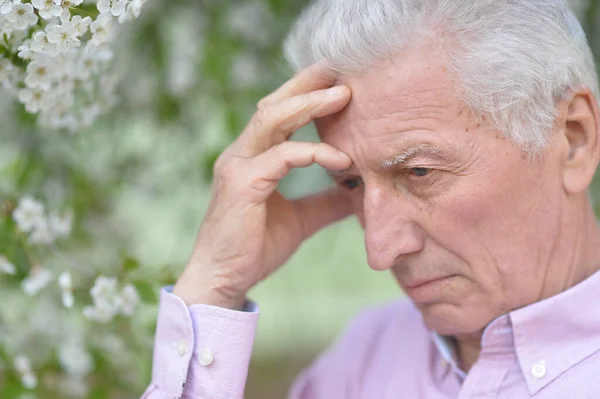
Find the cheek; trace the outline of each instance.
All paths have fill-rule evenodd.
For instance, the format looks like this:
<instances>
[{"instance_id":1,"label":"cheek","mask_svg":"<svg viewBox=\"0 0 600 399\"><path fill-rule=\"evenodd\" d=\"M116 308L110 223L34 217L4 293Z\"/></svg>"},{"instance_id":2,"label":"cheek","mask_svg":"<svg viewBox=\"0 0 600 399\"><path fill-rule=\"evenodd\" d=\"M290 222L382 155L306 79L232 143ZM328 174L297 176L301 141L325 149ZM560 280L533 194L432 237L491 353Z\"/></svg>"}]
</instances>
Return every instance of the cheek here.
<instances>
[{"instance_id":1,"label":"cheek","mask_svg":"<svg viewBox=\"0 0 600 399\"><path fill-rule=\"evenodd\" d=\"M462 181L437 204L432 220L431 233L439 243L464 261L468 266L471 279L485 292L497 295L499 300L521 302L527 299L517 297L515 293L529 291L520 289L525 285L536 284L540 251L551 241L551 237L542 234L554 230L552 226L555 222L552 218L556 204L546 199L552 197L550 187L544 187L534 174L518 174L519 167L505 167L504 171L499 165L482 174L462 177Z\"/></svg>"}]
</instances>

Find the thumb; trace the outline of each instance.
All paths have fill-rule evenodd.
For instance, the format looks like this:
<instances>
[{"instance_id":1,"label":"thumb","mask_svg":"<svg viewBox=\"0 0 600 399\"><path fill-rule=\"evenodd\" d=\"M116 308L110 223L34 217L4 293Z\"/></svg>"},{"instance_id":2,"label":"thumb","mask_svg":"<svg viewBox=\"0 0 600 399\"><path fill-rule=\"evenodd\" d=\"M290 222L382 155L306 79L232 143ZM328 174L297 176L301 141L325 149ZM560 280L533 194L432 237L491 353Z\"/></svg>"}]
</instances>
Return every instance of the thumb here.
<instances>
[{"instance_id":1,"label":"thumb","mask_svg":"<svg viewBox=\"0 0 600 399\"><path fill-rule=\"evenodd\" d=\"M353 213L352 203L348 194L343 188L336 187L296 200L292 202L297 211L302 232L302 236L307 238L328 225L345 218Z\"/></svg>"}]
</instances>

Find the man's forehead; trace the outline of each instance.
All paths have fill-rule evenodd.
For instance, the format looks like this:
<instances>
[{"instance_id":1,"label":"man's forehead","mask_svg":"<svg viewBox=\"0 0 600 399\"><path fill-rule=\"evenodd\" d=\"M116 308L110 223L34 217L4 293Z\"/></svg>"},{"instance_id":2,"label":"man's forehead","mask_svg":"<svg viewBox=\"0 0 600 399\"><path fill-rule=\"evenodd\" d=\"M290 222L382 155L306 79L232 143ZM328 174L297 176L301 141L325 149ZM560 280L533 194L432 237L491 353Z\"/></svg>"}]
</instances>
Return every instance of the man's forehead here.
<instances>
[{"instance_id":1,"label":"man's forehead","mask_svg":"<svg viewBox=\"0 0 600 399\"><path fill-rule=\"evenodd\" d=\"M329 136L337 131L345 131L359 123L369 130L396 118L400 124L406 124L405 128L420 128L419 121L425 122L426 118L438 119L443 117L451 118L450 113L462 107L466 107L459 96L443 61L426 49L412 49L365 72L358 74L340 76L336 84L348 85L352 92L352 98L348 106L339 113L321 119L316 123L321 137Z\"/></svg>"}]
</instances>

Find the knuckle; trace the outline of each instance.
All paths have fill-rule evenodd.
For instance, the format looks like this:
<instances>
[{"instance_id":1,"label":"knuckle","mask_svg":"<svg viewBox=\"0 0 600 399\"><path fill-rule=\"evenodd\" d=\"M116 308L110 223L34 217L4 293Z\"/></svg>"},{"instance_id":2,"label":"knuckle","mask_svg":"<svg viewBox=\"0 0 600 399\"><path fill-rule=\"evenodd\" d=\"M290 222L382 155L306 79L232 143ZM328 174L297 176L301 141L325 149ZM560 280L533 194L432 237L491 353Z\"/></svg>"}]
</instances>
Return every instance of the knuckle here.
<instances>
[{"instance_id":1,"label":"knuckle","mask_svg":"<svg viewBox=\"0 0 600 399\"><path fill-rule=\"evenodd\" d=\"M224 181L228 181L233 179L236 174L237 168L236 162L232 159L224 156L220 156L215 163L213 170L214 176Z\"/></svg>"},{"instance_id":2,"label":"knuckle","mask_svg":"<svg viewBox=\"0 0 600 399\"><path fill-rule=\"evenodd\" d=\"M265 97L258 101L257 106L257 110L260 110L265 108L269 106L270 104L270 102L269 97Z\"/></svg>"},{"instance_id":3,"label":"knuckle","mask_svg":"<svg viewBox=\"0 0 600 399\"><path fill-rule=\"evenodd\" d=\"M269 119L269 109L268 107L264 107L258 109L253 118L254 126L259 127L264 127Z\"/></svg>"}]
</instances>

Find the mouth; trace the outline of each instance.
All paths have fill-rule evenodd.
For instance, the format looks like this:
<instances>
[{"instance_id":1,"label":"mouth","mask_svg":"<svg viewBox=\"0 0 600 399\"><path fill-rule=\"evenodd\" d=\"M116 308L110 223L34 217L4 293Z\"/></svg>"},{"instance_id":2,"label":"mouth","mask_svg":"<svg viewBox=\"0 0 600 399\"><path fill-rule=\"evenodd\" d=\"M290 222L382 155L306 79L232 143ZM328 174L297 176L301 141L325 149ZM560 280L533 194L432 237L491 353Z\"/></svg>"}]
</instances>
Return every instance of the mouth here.
<instances>
[{"instance_id":1,"label":"mouth","mask_svg":"<svg viewBox=\"0 0 600 399\"><path fill-rule=\"evenodd\" d=\"M422 279L416 280L410 284L406 284L405 287L407 289L413 289L418 288L425 285L448 277L448 276L444 277L439 277L426 279Z\"/></svg>"},{"instance_id":2,"label":"mouth","mask_svg":"<svg viewBox=\"0 0 600 399\"><path fill-rule=\"evenodd\" d=\"M447 287L451 282L455 275L450 275L450 276L428 279L417 280L404 286L405 293L409 296L416 302L423 302L432 301L441 294L445 287Z\"/></svg>"}]
</instances>

